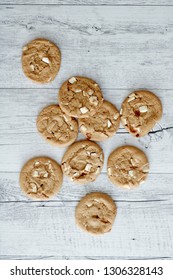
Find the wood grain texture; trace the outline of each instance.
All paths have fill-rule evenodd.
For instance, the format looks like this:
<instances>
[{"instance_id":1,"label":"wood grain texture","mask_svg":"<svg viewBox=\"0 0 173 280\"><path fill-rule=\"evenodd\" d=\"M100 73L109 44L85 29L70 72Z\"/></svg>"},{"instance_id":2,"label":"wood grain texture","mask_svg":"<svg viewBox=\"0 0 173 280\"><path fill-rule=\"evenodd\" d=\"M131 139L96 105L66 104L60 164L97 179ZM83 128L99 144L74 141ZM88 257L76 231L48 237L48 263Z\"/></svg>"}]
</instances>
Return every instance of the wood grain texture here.
<instances>
[{"instance_id":1,"label":"wood grain texture","mask_svg":"<svg viewBox=\"0 0 173 280\"><path fill-rule=\"evenodd\" d=\"M19 4L27 5L32 4L36 5L37 4L42 5L47 4L45 5L50 5L54 4L59 5L80 5L85 6L89 5L94 6L98 6L102 5L107 6L105 5L112 6L121 6L125 5L130 6L136 6L134 5L141 6L166 6L173 5L173 0L94 0L96 1L90 0L35 0L1 0L1 1L0 5L5 4L11 4L16 5L14 4L21 5Z\"/></svg>"},{"instance_id":2,"label":"wood grain texture","mask_svg":"<svg viewBox=\"0 0 173 280\"><path fill-rule=\"evenodd\" d=\"M173 81L172 77L173 69L173 4L172 0L127 0L119 1L107 0L93 1L85 1L25 0L1 0L0 9L0 149L0 259L124 259L173 259L173 238L172 234L173 222L173 171L172 167L173 157L172 151L173 147ZM163 106L163 118L148 135L140 139L135 139L121 127L113 137L101 144L105 154L105 163L101 174L96 181L84 186L77 186L65 178L60 193L49 202L35 202L30 200L21 192L18 181L20 171L23 164L33 156L46 155L52 157L60 163L63 154L66 149L60 149L47 145L36 130L35 121L38 112L46 105L56 103L58 90L63 81L72 75L77 74L88 76L94 79L100 84L105 98L115 104L119 110L122 102L129 92L138 88L147 88L154 91L161 99ZM107 157L113 149L124 144L130 144L135 145L145 151L149 159L151 170L147 181L137 189L129 191L113 186L108 179L106 173L106 167ZM62 63L60 73L53 83L42 86L31 82L24 75L21 68L21 50L23 45L31 39L42 36L46 37L58 44L62 52ZM112 196L118 207L118 214L112 232L106 235L98 237L91 236L82 232L76 228L74 218L75 207L80 198L91 191L103 191ZM34 4L27 6L27 14L25 4ZM83 139L80 133L78 139Z\"/></svg>"},{"instance_id":3,"label":"wood grain texture","mask_svg":"<svg viewBox=\"0 0 173 280\"><path fill-rule=\"evenodd\" d=\"M141 257L171 257L173 249L172 224L172 212L173 206L172 202L163 204L159 202L149 202L143 203L139 202L117 202L118 214L113 229L110 233L103 236L91 236L79 230L75 227L74 213L77 202L64 202L63 204L58 202L48 202L45 207L39 203L16 203L12 202L7 204L3 203L1 206L0 216L1 226L0 230L1 240L1 254L12 255L16 254L21 255L68 256L83 256L83 251L88 256L113 256L121 258L126 257L130 258Z\"/></svg>"},{"instance_id":4,"label":"wood grain texture","mask_svg":"<svg viewBox=\"0 0 173 280\"><path fill-rule=\"evenodd\" d=\"M102 173L95 182L83 186L79 186L71 183L67 177L64 177L63 184L61 191L50 201L56 201L62 204L63 206L63 202L71 202L69 201L75 202L79 201L85 194L90 192L99 191L107 193L116 201L125 202L137 202L143 204L150 202L159 202L160 200L160 205L173 202L173 190L172 186L173 174L160 174L150 173L148 178L146 182L136 189L131 191L119 188L113 185L109 180L106 173ZM10 202L24 202L33 204L34 202L26 197L22 192L19 186L19 172L11 173L13 172L1 172L0 185L1 192L0 193L0 203L6 203L6 205ZM46 206L47 202L44 201L40 204Z\"/></svg>"},{"instance_id":5,"label":"wood grain texture","mask_svg":"<svg viewBox=\"0 0 173 280\"><path fill-rule=\"evenodd\" d=\"M0 79L1 88L38 88L40 85L35 84L28 80L24 75L21 68L21 52L23 45L32 39L39 37L46 37L58 44L62 52L62 63L60 72L55 81L42 87L54 88L59 87L62 81L69 76L77 74L87 76L91 76L101 84L103 88L121 88L142 87L166 89L173 89L173 83L172 75L173 69L173 61L172 50L173 40L172 36L173 30L173 7L112 7L108 6L102 7L98 7L70 6L50 6L42 5L37 7L32 5L27 7L27 14L25 6L15 5L9 9L8 6L0 6L0 25L1 49L0 60L1 64Z\"/></svg>"},{"instance_id":6,"label":"wood grain texture","mask_svg":"<svg viewBox=\"0 0 173 280\"><path fill-rule=\"evenodd\" d=\"M3 161L0 161L0 171L7 172L19 172L25 161L34 156L48 155L60 162L63 154L66 149L64 148L59 149L47 144L38 133L36 127L35 122L38 112L45 106L57 102L57 94L58 90L50 89L12 89L1 90L0 100L0 104L2 108L0 114L0 151ZM107 157L114 148L124 144L130 144L135 145L144 150L148 155L151 167L151 172L158 173L172 173L172 163L173 157L169 150L173 147L172 135L173 137L172 113L173 95L171 90L155 90L162 101L164 110L163 116L161 120L150 134L142 138L138 139L134 138L121 127L115 135L104 142L99 142L104 151L105 157L105 163L102 171L106 171L106 165ZM119 110L124 99L131 90L109 90L105 89L103 91L105 99L114 103ZM83 137L80 133L78 139L82 139ZM162 153L164 153L164 158L162 157Z\"/></svg>"}]
</instances>

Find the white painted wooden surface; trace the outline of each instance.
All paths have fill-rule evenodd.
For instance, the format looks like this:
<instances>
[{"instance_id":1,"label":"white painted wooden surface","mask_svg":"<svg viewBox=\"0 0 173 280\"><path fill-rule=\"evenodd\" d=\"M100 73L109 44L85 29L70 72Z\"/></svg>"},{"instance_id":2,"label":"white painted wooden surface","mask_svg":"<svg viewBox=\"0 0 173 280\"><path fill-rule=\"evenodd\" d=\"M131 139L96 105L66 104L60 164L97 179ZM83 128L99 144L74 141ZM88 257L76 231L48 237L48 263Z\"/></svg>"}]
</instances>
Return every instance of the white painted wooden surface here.
<instances>
[{"instance_id":1,"label":"white painted wooden surface","mask_svg":"<svg viewBox=\"0 0 173 280\"><path fill-rule=\"evenodd\" d=\"M60 1L48 0L26 1L0 0L0 7L0 259L17 259L43 258L50 259L75 258L79 259L83 258L96 259L100 258L131 259L173 258L173 153L173 16L173 1L169 0L149 1L131 0L117 1L110 0L94 1L95 7L91 7L93 1ZM147 88L152 90L161 98L163 105L163 118L147 136L138 140L133 138L121 127L115 136L101 144L105 154L105 163L102 173L95 182L84 186L75 186L65 177L61 191L55 198L48 202L32 202L21 193L18 182L19 172L24 162L33 156L47 155L60 162L65 149L60 149L47 145L38 134L35 125L35 119L39 111L46 105L57 102L57 93L62 82L70 76L76 74L86 75L98 81L103 90L104 97L116 105L119 109L124 98L130 91L136 88ZM122 190L112 185L107 178L106 171L106 163L109 153L115 148L123 144L134 144L146 152L150 160L151 171L147 182L137 189L132 191ZM25 78L21 69L21 48L27 41L40 36L46 37L58 44L62 52L62 63L60 72L54 82L43 86L35 84ZM91 236L78 230L75 225L74 216L75 207L80 198L89 192L97 190L110 194L117 203L118 213L112 232L106 235L98 237ZM19 4L48 4L44 5L21 5ZM56 3L65 5L47 5ZM83 138L79 133L79 139Z\"/></svg>"}]
</instances>

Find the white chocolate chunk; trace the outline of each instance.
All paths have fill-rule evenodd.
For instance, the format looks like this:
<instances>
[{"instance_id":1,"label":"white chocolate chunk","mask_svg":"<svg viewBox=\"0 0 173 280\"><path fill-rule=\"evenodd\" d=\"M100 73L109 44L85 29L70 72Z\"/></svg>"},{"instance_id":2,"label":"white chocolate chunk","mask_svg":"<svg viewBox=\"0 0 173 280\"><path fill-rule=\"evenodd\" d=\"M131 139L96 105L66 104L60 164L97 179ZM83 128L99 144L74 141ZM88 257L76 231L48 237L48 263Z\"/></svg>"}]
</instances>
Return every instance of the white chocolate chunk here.
<instances>
[{"instance_id":1,"label":"white chocolate chunk","mask_svg":"<svg viewBox=\"0 0 173 280\"><path fill-rule=\"evenodd\" d=\"M140 106L139 109L140 112L143 113L148 111L148 107L146 106Z\"/></svg>"},{"instance_id":2,"label":"white chocolate chunk","mask_svg":"<svg viewBox=\"0 0 173 280\"><path fill-rule=\"evenodd\" d=\"M39 172L36 170L34 170L32 174L33 177L38 177L39 176Z\"/></svg>"},{"instance_id":3,"label":"white chocolate chunk","mask_svg":"<svg viewBox=\"0 0 173 280\"><path fill-rule=\"evenodd\" d=\"M100 160L103 161L103 154L101 152L100 156Z\"/></svg>"},{"instance_id":4,"label":"white chocolate chunk","mask_svg":"<svg viewBox=\"0 0 173 280\"><path fill-rule=\"evenodd\" d=\"M47 178L48 177L48 173L46 171L43 175L44 178Z\"/></svg>"},{"instance_id":5,"label":"white chocolate chunk","mask_svg":"<svg viewBox=\"0 0 173 280\"><path fill-rule=\"evenodd\" d=\"M133 177L134 175L134 171L133 170L129 170L128 172L129 176Z\"/></svg>"},{"instance_id":6,"label":"white chocolate chunk","mask_svg":"<svg viewBox=\"0 0 173 280\"><path fill-rule=\"evenodd\" d=\"M68 122L68 117L64 115L63 115L65 122Z\"/></svg>"},{"instance_id":7,"label":"white chocolate chunk","mask_svg":"<svg viewBox=\"0 0 173 280\"><path fill-rule=\"evenodd\" d=\"M109 129L112 125L111 121L108 119L107 124L107 125Z\"/></svg>"},{"instance_id":8,"label":"white chocolate chunk","mask_svg":"<svg viewBox=\"0 0 173 280\"><path fill-rule=\"evenodd\" d=\"M123 112L123 109L121 107L120 114L121 116Z\"/></svg>"},{"instance_id":9,"label":"white chocolate chunk","mask_svg":"<svg viewBox=\"0 0 173 280\"><path fill-rule=\"evenodd\" d=\"M75 89L75 93L78 93L83 91L80 89Z\"/></svg>"},{"instance_id":10,"label":"white chocolate chunk","mask_svg":"<svg viewBox=\"0 0 173 280\"><path fill-rule=\"evenodd\" d=\"M82 114L84 114L88 112L89 111L87 107L81 107L80 110Z\"/></svg>"},{"instance_id":11,"label":"white chocolate chunk","mask_svg":"<svg viewBox=\"0 0 173 280\"><path fill-rule=\"evenodd\" d=\"M32 64L30 64L30 67L31 71L34 71L35 69L34 65Z\"/></svg>"},{"instance_id":12,"label":"white chocolate chunk","mask_svg":"<svg viewBox=\"0 0 173 280\"><path fill-rule=\"evenodd\" d=\"M85 167L86 172L87 171L90 171L92 167L92 164L87 163Z\"/></svg>"},{"instance_id":13,"label":"white chocolate chunk","mask_svg":"<svg viewBox=\"0 0 173 280\"><path fill-rule=\"evenodd\" d=\"M146 181L144 180L143 180L138 183L141 184L142 184Z\"/></svg>"},{"instance_id":14,"label":"white chocolate chunk","mask_svg":"<svg viewBox=\"0 0 173 280\"><path fill-rule=\"evenodd\" d=\"M136 165L136 161L132 158L131 157L130 161L133 167L134 166Z\"/></svg>"},{"instance_id":15,"label":"white chocolate chunk","mask_svg":"<svg viewBox=\"0 0 173 280\"><path fill-rule=\"evenodd\" d=\"M93 105L97 106L98 102L98 98L95 96L91 96L90 98L89 96L89 100Z\"/></svg>"},{"instance_id":16,"label":"white chocolate chunk","mask_svg":"<svg viewBox=\"0 0 173 280\"><path fill-rule=\"evenodd\" d=\"M129 95L128 98L128 102L130 102L136 98L136 97L135 93L133 93Z\"/></svg>"},{"instance_id":17,"label":"white chocolate chunk","mask_svg":"<svg viewBox=\"0 0 173 280\"><path fill-rule=\"evenodd\" d=\"M119 113L116 113L114 116L114 120L117 120L119 117Z\"/></svg>"},{"instance_id":18,"label":"white chocolate chunk","mask_svg":"<svg viewBox=\"0 0 173 280\"><path fill-rule=\"evenodd\" d=\"M100 168L98 167L95 173L95 174L99 174L100 172Z\"/></svg>"},{"instance_id":19,"label":"white chocolate chunk","mask_svg":"<svg viewBox=\"0 0 173 280\"><path fill-rule=\"evenodd\" d=\"M86 131L88 129L83 125L82 124L80 128L82 131Z\"/></svg>"},{"instance_id":20,"label":"white chocolate chunk","mask_svg":"<svg viewBox=\"0 0 173 280\"><path fill-rule=\"evenodd\" d=\"M69 82L72 84L76 82L77 81L75 77L73 77L69 79Z\"/></svg>"},{"instance_id":21,"label":"white chocolate chunk","mask_svg":"<svg viewBox=\"0 0 173 280\"><path fill-rule=\"evenodd\" d=\"M149 171L149 165L147 163L145 166L144 165L142 169L143 173L148 173Z\"/></svg>"},{"instance_id":22,"label":"white chocolate chunk","mask_svg":"<svg viewBox=\"0 0 173 280\"><path fill-rule=\"evenodd\" d=\"M38 162L37 160L34 165L37 166L40 164L39 160Z\"/></svg>"},{"instance_id":23,"label":"white chocolate chunk","mask_svg":"<svg viewBox=\"0 0 173 280\"><path fill-rule=\"evenodd\" d=\"M35 183L30 183L30 186L32 190L32 192L36 193L37 191L37 187Z\"/></svg>"},{"instance_id":24,"label":"white chocolate chunk","mask_svg":"<svg viewBox=\"0 0 173 280\"><path fill-rule=\"evenodd\" d=\"M93 85L96 87L99 85L96 83Z\"/></svg>"},{"instance_id":25,"label":"white chocolate chunk","mask_svg":"<svg viewBox=\"0 0 173 280\"><path fill-rule=\"evenodd\" d=\"M91 95L95 92L91 89L90 89L86 92L90 95Z\"/></svg>"},{"instance_id":26,"label":"white chocolate chunk","mask_svg":"<svg viewBox=\"0 0 173 280\"><path fill-rule=\"evenodd\" d=\"M112 175L112 169L110 168L108 168L108 175Z\"/></svg>"},{"instance_id":27,"label":"white chocolate chunk","mask_svg":"<svg viewBox=\"0 0 173 280\"><path fill-rule=\"evenodd\" d=\"M25 45L22 49L22 51L24 51L28 50L28 47L26 46Z\"/></svg>"},{"instance_id":28,"label":"white chocolate chunk","mask_svg":"<svg viewBox=\"0 0 173 280\"><path fill-rule=\"evenodd\" d=\"M94 157L97 157L97 153L95 152L91 152L90 155Z\"/></svg>"},{"instance_id":29,"label":"white chocolate chunk","mask_svg":"<svg viewBox=\"0 0 173 280\"><path fill-rule=\"evenodd\" d=\"M94 205L90 202L88 202L87 204L86 202L87 207L90 207Z\"/></svg>"},{"instance_id":30,"label":"white chocolate chunk","mask_svg":"<svg viewBox=\"0 0 173 280\"><path fill-rule=\"evenodd\" d=\"M43 57L42 60L44 62L47 64L51 63L50 62L49 58L47 57Z\"/></svg>"},{"instance_id":31,"label":"white chocolate chunk","mask_svg":"<svg viewBox=\"0 0 173 280\"><path fill-rule=\"evenodd\" d=\"M123 125L127 125L127 121L126 118L122 118L121 120Z\"/></svg>"}]
</instances>

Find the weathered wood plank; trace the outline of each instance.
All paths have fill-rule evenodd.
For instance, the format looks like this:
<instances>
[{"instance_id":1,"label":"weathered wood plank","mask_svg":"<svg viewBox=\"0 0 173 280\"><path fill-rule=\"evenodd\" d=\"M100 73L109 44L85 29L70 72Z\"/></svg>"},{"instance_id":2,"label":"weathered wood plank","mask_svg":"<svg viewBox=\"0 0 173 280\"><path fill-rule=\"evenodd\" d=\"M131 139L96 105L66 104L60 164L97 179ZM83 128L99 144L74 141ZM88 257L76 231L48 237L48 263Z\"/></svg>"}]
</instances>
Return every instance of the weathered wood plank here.
<instances>
[{"instance_id":1,"label":"weathered wood plank","mask_svg":"<svg viewBox=\"0 0 173 280\"><path fill-rule=\"evenodd\" d=\"M61 190L51 201L55 201L59 202L63 205L64 201L78 201L87 193L95 191L99 191L107 193L112 196L114 200L118 201L131 202L141 202L142 204L145 202L154 201L168 204L172 201L173 197L173 190L172 186L173 178L173 174L154 174L150 173L148 178L146 182L139 187L134 190L125 190L112 185L107 176L106 173L102 173L97 179L96 181L86 185L80 186L73 183L69 181L67 177L64 177L63 184ZM21 190L19 186L19 173L4 173L0 172L0 202L8 203L9 202L21 202L34 203L24 195ZM47 202L43 202L42 205L46 205Z\"/></svg>"},{"instance_id":2,"label":"weathered wood plank","mask_svg":"<svg viewBox=\"0 0 173 280\"><path fill-rule=\"evenodd\" d=\"M1 64L0 79L1 88L37 88L41 86L36 84L26 79L21 68L21 50L23 45L30 40L37 37L46 37L58 44L62 52L62 63L60 73L54 82L43 87L55 88L61 84L67 77L76 74L90 76L99 82L103 88L121 88L138 87L165 88L169 89L173 88L173 81L172 77L173 67L173 58L172 54L173 48L173 7L110 7L70 6L51 6L41 5L37 7L32 5L27 7L27 14L25 11L25 5L9 6L0 6L0 35L1 39L0 44L1 51L0 60Z\"/></svg>"},{"instance_id":3,"label":"weathered wood plank","mask_svg":"<svg viewBox=\"0 0 173 280\"><path fill-rule=\"evenodd\" d=\"M13 255L38 256L61 256L65 257L76 256L81 257L85 251L85 256L106 256L104 257L113 256L117 258L135 258L168 257L173 257L173 238L172 234L173 218L172 220L173 206L172 201L168 203L156 202L117 202L118 214L112 231L108 234L96 237L88 235L76 228L74 217L76 202L64 202L64 204L56 202L47 203L44 207L39 203L4 203L0 204L0 220L1 224L0 231L0 246L1 248L0 255Z\"/></svg>"},{"instance_id":4,"label":"weathered wood plank","mask_svg":"<svg viewBox=\"0 0 173 280\"><path fill-rule=\"evenodd\" d=\"M41 5L46 4L50 5L54 4L59 5L89 5L94 6L101 5L105 5L110 6L108 5L114 6L121 5L119 6L126 5L133 6L137 5L146 6L151 6L149 5L157 6L161 5L164 6L173 5L173 1L171 0L95 0L97 1L89 0L43 0L35 0L37 1L31 0L1 0L1 2L0 4L11 4L15 5L15 4L19 5L20 4L27 5L32 4L36 5L37 4Z\"/></svg>"},{"instance_id":5,"label":"weathered wood plank","mask_svg":"<svg viewBox=\"0 0 173 280\"><path fill-rule=\"evenodd\" d=\"M50 89L24 90L9 90L1 90L0 101L1 106L0 119L0 152L2 160L0 162L0 171L4 171L19 172L25 161L32 157L42 155L48 155L54 158L60 162L65 149L53 147L46 143L38 133L35 124L35 120L38 113L43 107L51 103L57 103L57 90ZM173 135L172 120L172 110L173 98L172 91L156 90L156 92L162 100L164 112L163 117L159 124L154 129L155 132L152 132L147 136L137 140L127 133L123 129L119 129L118 133L111 138L104 142L100 143L104 150L105 154L105 163L110 152L117 147L124 144L131 144L143 149L148 154L151 165L151 172L158 173L172 173L172 164L173 156L170 152L173 146L172 135ZM130 90L109 90L105 89L104 94L105 98L116 104L120 110L121 103ZM79 140L83 137L79 134ZM105 171L106 163L103 169ZM164 159L162 155L164 152Z\"/></svg>"}]
</instances>

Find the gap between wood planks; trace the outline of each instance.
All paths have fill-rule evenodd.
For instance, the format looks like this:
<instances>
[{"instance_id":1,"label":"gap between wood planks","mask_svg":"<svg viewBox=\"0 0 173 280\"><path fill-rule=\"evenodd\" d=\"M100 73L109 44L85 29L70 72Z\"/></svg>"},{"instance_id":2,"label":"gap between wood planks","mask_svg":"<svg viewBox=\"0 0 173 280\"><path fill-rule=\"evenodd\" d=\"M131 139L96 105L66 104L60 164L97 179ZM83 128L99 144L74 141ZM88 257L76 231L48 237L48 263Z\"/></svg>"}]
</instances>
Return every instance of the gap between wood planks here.
<instances>
[{"instance_id":1,"label":"gap between wood planks","mask_svg":"<svg viewBox=\"0 0 173 280\"><path fill-rule=\"evenodd\" d=\"M172 259L172 257L163 256L151 257L137 257L139 256L132 257L116 256L111 256L107 257L103 256L81 256L61 256L51 255L46 256L26 255L17 255L19 256L13 255L2 255L1 254L0 259L5 260L5 259L18 260L32 260L36 259L36 260L40 259L47 260L45 259L68 260L73 260L78 259L83 260L81 259L93 260L97 260L101 259L101 260L105 259L112 260L145 260L168 259ZM133 240L135 240L134 238Z\"/></svg>"}]
</instances>

